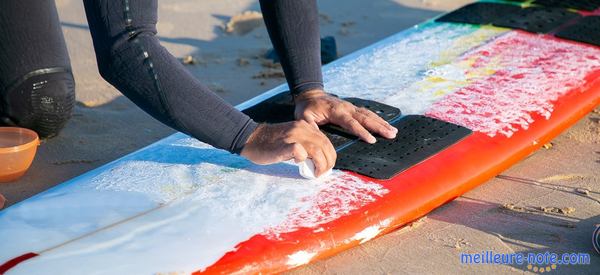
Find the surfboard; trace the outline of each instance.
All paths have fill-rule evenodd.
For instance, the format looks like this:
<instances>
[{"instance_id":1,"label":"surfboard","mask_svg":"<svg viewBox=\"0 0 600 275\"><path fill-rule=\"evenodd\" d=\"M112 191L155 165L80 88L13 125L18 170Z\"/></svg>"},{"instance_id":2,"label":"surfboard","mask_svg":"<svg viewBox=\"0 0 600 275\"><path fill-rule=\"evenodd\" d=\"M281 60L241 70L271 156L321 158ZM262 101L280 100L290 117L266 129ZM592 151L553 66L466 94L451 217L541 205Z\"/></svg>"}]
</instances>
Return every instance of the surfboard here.
<instances>
[{"instance_id":1,"label":"surfboard","mask_svg":"<svg viewBox=\"0 0 600 275\"><path fill-rule=\"evenodd\" d=\"M389 178L377 179L361 173L336 169L330 176L314 180L301 179L293 162L261 166L178 133L12 206L0 212L0 274L174 274L267 273L279 272L325 258L391 231L416 219L484 182L535 151L598 105L600 101L600 49L588 35L569 35L568 29L600 13L592 11L573 12L550 4L544 10L576 13L552 17L567 20L558 27L535 26L536 30L526 29L527 15L514 20L522 27L507 28L507 23L481 16L481 22L460 22L461 10L418 25L324 66L325 89L339 96L367 99L398 108L403 113L398 120L417 117L440 121L470 130L469 134L427 156ZM287 87L283 85L236 106L241 110L247 110L285 92Z\"/></svg>"}]
</instances>

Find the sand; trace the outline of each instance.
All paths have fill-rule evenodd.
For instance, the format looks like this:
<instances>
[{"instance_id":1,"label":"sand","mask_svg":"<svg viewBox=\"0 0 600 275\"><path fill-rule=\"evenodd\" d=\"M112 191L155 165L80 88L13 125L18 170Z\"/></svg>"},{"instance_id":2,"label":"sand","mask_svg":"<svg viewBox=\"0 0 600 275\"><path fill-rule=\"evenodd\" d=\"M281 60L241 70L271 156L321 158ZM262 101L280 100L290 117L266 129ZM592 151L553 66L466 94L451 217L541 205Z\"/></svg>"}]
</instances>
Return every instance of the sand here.
<instances>
[{"instance_id":1,"label":"sand","mask_svg":"<svg viewBox=\"0 0 600 275\"><path fill-rule=\"evenodd\" d=\"M591 235L595 224L600 223L600 110L598 108L552 142L548 149L543 149L506 171L499 177L432 212L423 220L330 258L292 271L299 274L342 273L354 274L480 272L492 273L533 272L525 266L461 265L459 259L460 253L492 250L497 253L514 251L523 252L540 251L593 253ZM77 104L73 117L59 137L43 142L30 171L19 181L0 185L0 192L6 197L8 206L165 137L173 132L144 113L103 80L98 73L81 1L71 0L56 0L71 58L77 86ZM262 56L271 46L266 31L256 19L256 14L243 12L260 10L257 2L248 0L173 0L160 3L158 34L162 42L177 58L188 61L187 68L222 97L234 105L283 83L281 69L266 63ZM336 37L340 55L347 54L436 15L471 1L401 0L346 1L320 0L322 36L331 35ZM557 271L596 274L600 271L600 256L594 255L590 267L557 266ZM509 204L528 211L508 211L504 206Z\"/></svg>"}]
</instances>

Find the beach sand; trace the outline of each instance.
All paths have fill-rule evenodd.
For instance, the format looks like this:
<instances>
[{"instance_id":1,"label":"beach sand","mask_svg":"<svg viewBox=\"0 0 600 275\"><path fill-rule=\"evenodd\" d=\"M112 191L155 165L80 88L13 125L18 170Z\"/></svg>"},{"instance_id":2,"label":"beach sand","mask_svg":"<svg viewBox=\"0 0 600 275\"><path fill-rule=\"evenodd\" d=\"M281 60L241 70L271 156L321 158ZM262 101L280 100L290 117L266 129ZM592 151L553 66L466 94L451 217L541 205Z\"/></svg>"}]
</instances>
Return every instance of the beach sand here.
<instances>
[{"instance_id":1,"label":"beach sand","mask_svg":"<svg viewBox=\"0 0 600 275\"><path fill-rule=\"evenodd\" d=\"M600 109L595 110L547 146L487 183L434 211L425 218L409 226L328 259L291 271L296 274L347 273L355 274L487 272L491 273L532 272L536 266L500 265L465 265L460 263L460 253L491 250L496 253L523 252L582 252L592 254L592 266L557 266L556 271L600 274L600 257L592 250L591 235L595 224L600 224ZM8 206L154 142L174 132L140 110L99 76L81 1L56 0L68 46L77 85L77 104L72 118L60 136L43 142L29 172L17 182L0 184L0 193L6 197ZM164 46L185 63L191 72L229 102L237 104L284 82L280 69L260 58L270 46L266 30L255 14L244 11L259 11L258 2L248 0L173 0L160 2L159 23L159 36ZM412 0L348 0L344 1L322 0L320 4L322 36L334 35L342 56L432 17L472 1Z\"/></svg>"}]
</instances>

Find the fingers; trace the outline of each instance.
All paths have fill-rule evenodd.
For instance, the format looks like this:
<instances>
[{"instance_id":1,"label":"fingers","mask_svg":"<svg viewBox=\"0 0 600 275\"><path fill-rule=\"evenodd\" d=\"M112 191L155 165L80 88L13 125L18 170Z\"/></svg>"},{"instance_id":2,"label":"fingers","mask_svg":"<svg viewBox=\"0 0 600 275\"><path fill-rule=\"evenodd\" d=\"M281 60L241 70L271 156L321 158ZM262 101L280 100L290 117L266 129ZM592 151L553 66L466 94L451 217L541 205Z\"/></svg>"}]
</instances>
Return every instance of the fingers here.
<instances>
[{"instance_id":1,"label":"fingers","mask_svg":"<svg viewBox=\"0 0 600 275\"><path fill-rule=\"evenodd\" d=\"M352 134L357 136L364 141L372 144L376 142L376 140L374 136L364 127L363 127L361 123L352 117L347 117L339 123L336 123L340 126L351 133Z\"/></svg>"},{"instance_id":2,"label":"fingers","mask_svg":"<svg viewBox=\"0 0 600 275\"><path fill-rule=\"evenodd\" d=\"M308 158L308 153L302 145L298 143L293 143L295 144L291 145L292 149L292 153L291 158L293 158L296 163L302 162Z\"/></svg>"},{"instance_id":3,"label":"fingers","mask_svg":"<svg viewBox=\"0 0 600 275\"><path fill-rule=\"evenodd\" d=\"M315 166L315 174L317 177L321 175L331 169L332 169L335 164L336 159L337 155L335 149L327 137L320 131L314 130L315 131L310 131L310 135L306 139L304 148L306 148L308 153L308 158L312 159Z\"/></svg>"},{"instance_id":4,"label":"fingers","mask_svg":"<svg viewBox=\"0 0 600 275\"><path fill-rule=\"evenodd\" d=\"M308 152L310 157L314 164L315 168L315 176L318 177L330 169L327 159L324 154L322 150L318 147L316 146L312 146L312 148L310 148Z\"/></svg>"},{"instance_id":5,"label":"fingers","mask_svg":"<svg viewBox=\"0 0 600 275\"><path fill-rule=\"evenodd\" d=\"M293 159L298 163L310 158L315 166L315 175L320 176L331 169L335 164L337 155L335 149L327 137L316 127L305 121L298 121L293 122L262 126L248 140L242 152L242 155L257 164L265 165Z\"/></svg>"},{"instance_id":6,"label":"fingers","mask_svg":"<svg viewBox=\"0 0 600 275\"><path fill-rule=\"evenodd\" d=\"M364 108L359 108L349 102L326 95L321 91L318 96L308 97L308 100L301 100L296 102L295 117L303 120L307 122L314 128L327 123L337 124L352 134L369 143L375 143L376 140L372 133L391 139L395 137L398 131L383 119L372 112Z\"/></svg>"},{"instance_id":7,"label":"fingers","mask_svg":"<svg viewBox=\"0 0 600 275\"><path fill-rule=\"evenodd\" d=\"M375 113L363 108L357 108L357 112L355 114L354 118L358 121L368 130L389 139L395 138L397 133L397 129L392 126L387 122L383 119L377 115Z\"/></svg>"},{"instance_id":8,"label":"fingers","mask_svg":"<svg viewBox=\"0 0 600 275\"><path fill-rule=\"evenodd\" d=\"M304 121L296 122L296 126L301 129L301 138L300 138L302 146L308 155L308 158L312 159L315 166L315 174L317 177L331 169L332 169L335 164L337 155L335 149L327 137L321 132L316 124Z\"/></svg>"},{"instance_id":9,"label":"fingers","mask_svg":"<svg viewBox=\"0 0 600 275\"><path fill-rule=\"evenodd\" d=\"M284 155L289 159L293 159L297 162L301 162L308 158L312 160L315 166L315 175L319 176L331 169L335 166L336 156L335 149L327 137L316 127L305 121L297 121L290 124L292 128L289 133L290 135L283 140L289 144L286 147Z\"/></svg>"},{"instance_id":10,"label":"fingers","mask_svg":"<svg viewBox=\"0 0 600 275\"><path fill-rule=\"evenodd\" d=\"M317 122L314 117L314 114L311 113L307 111L303 111L301 112L295 113L295 117L300 120L302 120L306 122L315 129L319 131L319 127Z\"/></svg>"}]
</instances>

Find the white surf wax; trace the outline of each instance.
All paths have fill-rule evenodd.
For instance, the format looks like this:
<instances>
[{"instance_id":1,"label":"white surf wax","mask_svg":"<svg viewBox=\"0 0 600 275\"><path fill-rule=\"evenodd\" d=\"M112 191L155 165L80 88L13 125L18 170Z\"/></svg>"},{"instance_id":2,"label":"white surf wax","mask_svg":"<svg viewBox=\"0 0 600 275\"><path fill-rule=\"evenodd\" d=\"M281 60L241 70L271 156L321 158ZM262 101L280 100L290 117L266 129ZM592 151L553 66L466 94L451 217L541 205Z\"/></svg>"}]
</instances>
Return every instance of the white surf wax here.
<instances>
[{"instance_id":1,"label":"white surf wax","mask_svg":"<svg viewBox=\"0 0 600 275\"><path fill-rule=\"evenodd\" d=\"M587 82L586 77L592 72L600 70L600 49L568 41L560 40L523 32L512 32L496 39L493 43L482 46L463 57L461 63L470 64L465 70L468 77L467 84L456 92L448 95L442 100L438 101L428 110L427 114L486 134L493 137L499 134L509 137L521 129L527 130L534 121L534 116L538 115L546 119L550 119L556 100L570 92L585 91ZM475 77L472 72L486 72Z\"/></svg>"},{"instance_id":2,"label":"white surf wax","mask_svg":"<svg viewBox=\"0 0 600 275\"><path fill-rule=\"evenodd\" d=\"M298 167L299 174L304 178L312 180L317 179L316 172L316 168L313 161L309 159L307 159L299 163L297 163ZM333 170L329 169L320 176L322 177L326 177L330 175L332 171Z\"/></svg>"},{"instance_id":3,"label":"white surf wax","mask_svg":"<svg viewBox=\"0 0 600 275\"><path fill-rule=\"evenodd\" d=\"M327 91L340 96L366 98L384 103L400 108L403 114L424 114L433 103L442 99L445 95L453 92L465 84L466 74L464 66L460 64L452 64L463 54L473 48L506 32L506 30L492 27L479 27L459 24L432 24L413 29L409 37L398 37L390 39L389 43L377 45L374 49L347 61L338 63L324 70L324 80Z\"/></svg>"}]
</instances>

